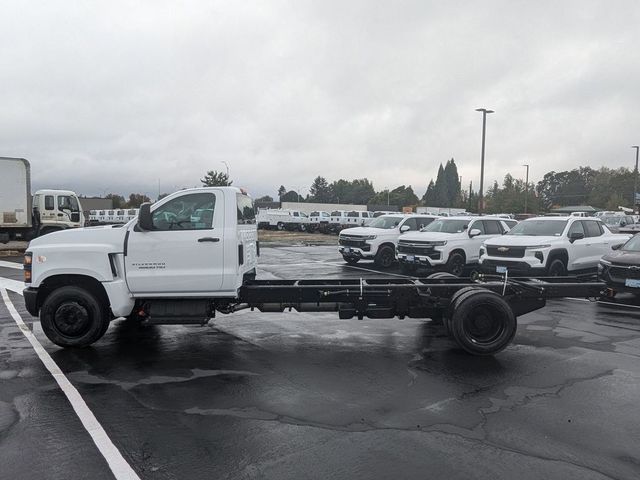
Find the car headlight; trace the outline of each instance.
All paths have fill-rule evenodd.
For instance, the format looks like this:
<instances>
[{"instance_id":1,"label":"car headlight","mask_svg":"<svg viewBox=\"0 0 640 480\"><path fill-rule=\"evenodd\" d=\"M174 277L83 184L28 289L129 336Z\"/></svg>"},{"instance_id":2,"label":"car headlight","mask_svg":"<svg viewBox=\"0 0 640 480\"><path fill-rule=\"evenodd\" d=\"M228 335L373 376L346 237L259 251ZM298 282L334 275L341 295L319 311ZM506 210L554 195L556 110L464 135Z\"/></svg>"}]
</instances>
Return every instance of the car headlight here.
<instances>
[{"instance_id":1,"label":"car headlight","mask_svg":"<svg viewBox=\"0 0 640 480\"><path fill-rule=\"evenodd\" d=\"M481 256L485 255L486 251L485 247L483 246L481 246L479 250L479 256Z\"/></svg>"},{"instance_id":2,"label":"car headlight","mask_svg":"<svg viewBox=\"0 0 640 480\"><path fill-rule=\"evenodd\" d=\"M368 236L364 236L363 239L366 240L373 240L377 238L377 235L370 235Z\"/></svg>"},{"instance_id":3,"label":"car headlight","mask_svg":"<svg viewBox=\"0 0 640 480\"><path fill-rule=\"evenodd\" d=\"M549 248L552 246L549 244L545 244L547 245L542 245L526 246L525 249L540 249Z\"/></svg>"},{"instance_id":4,"label":"car headlight","mask_svg":"<svg viewBox=\"0 0 640 480\"><path fill-rule=\"evenodd\" d=\"M434 241L436 242L431 242L431 245L434 246L443 246L447 244L447 241Z\"/></svg>"}]
</instances>

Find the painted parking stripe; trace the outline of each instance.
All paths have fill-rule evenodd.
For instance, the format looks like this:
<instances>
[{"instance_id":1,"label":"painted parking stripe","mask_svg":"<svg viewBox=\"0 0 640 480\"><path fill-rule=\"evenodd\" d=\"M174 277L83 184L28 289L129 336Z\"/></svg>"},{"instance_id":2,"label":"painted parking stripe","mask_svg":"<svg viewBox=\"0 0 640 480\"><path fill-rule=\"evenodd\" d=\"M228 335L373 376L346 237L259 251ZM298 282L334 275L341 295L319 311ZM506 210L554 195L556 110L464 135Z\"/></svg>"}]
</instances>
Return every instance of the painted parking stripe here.
<instances>
[{"instance_id":1,"label":"painted parking stripe","mask_svg":"<svg viewBox=\"0 0 640 480\"><path fill-rule=\"evenodd\" d=\"M24 266L20 263L5 261L1 261L0 259L0 267L10 268L15 269L22 270Z\"/></svg>"},{"instance_id":2,"label":"painted parking stripe","mask_svg":"<svg viewBox=\"0 0 640 480\"><path fill-rule=\"evenodd\" d=\"M24 288L25 288L25 284L23 282L7 278L0 277L0 289L4 289L19 293L21 296Z\"/></svg>"},{"instance_id":3,"label":"painted parking stripe","mask_svg":"<svg viewBox=\"0 0 640 480\"><path fill-rule=\"evenodd\" d=\"M52 375L67 398L75 412L109 466L116 479L121 480L139 480L138 476L121 454L85 402L77 390L70 382L22 319L9 297L6 289L0 288L1 296L11 315L21 331L27 339L46 368Z\"/></svg>"}]
</instances>

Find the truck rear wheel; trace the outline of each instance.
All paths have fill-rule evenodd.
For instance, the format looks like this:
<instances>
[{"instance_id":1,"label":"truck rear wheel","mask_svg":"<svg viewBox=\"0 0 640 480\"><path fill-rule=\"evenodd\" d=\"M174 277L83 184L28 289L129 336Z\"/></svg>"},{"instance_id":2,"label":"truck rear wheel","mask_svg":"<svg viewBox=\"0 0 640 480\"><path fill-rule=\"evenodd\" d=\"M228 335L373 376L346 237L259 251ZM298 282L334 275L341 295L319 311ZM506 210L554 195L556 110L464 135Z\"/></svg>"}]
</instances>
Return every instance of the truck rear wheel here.
<instances>
[{"instance_id":1,"label":"truck rear wheel","mask_svg":"<svg viewBox=\"0 0 640 480\"><path fill-rule=\"evenodd\" d=\"M501 351L510 343L515 334L517 323L515 315L509 304L500 295L487 290L473 288L460 293L459 297L452 302L448 323L448 327L453 338L465 351L477 355L492 355Z\"/></svg>"},{"instance_id":2,"label":"truck rear wheel","mask_svg":"<svg viewBox=\"0 0 640 480\"><path fill-rule=\"evenodd\" d=\"M378 266L382 268L390 268L395 260L395 253L393 249L389 246L382 246L378 251L374 259L374 263Z\"/></svg>"},{"instance_id":3,"label":"truck rear wheel","mask_svg":"<svg viewBox=\"0 0 640 480\"><path fill-rule=\"evenodd\" d=\"M85 347L95 342L103 336L109 325L109 316L107 307L93 294L82 288L71 286L66 286L54 290L46 299L41 308L40 319L43 330L48 338L54 343L63 347Z\"/></svg>"}]
</instances>

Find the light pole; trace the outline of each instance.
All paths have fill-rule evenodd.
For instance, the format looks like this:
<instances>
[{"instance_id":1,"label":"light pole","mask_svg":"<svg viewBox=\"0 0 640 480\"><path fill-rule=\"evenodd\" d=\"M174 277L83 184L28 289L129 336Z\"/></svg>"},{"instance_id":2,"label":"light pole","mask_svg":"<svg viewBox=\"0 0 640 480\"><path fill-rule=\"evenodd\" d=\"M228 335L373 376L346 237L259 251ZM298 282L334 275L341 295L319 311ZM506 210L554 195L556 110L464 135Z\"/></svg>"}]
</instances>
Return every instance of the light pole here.
<instances>
[{"instance_id":1,"label":"light pole","mask_svg":"<svg viewBox=\"0 0 640 480\"><path fill-rule=\"evenodd\" d=\"M635 210L635 206L636 206L638 202L636 200L637 191L638 175L638 153L640 149L640 146L636 145L635 145L630 148L634 148L636 151L635 161L634 180L634 196L632 205L634 206L634 212Z\"/></svg>"},{"instance_id":2,"label":"light pole","mask_svg":"<svg viewBox=\"0 0 640 480\"><path fill-rule=\"evenodd\" d=\"M525 215L527 212L528 191L528 186L529 170L529 166L530 165L526 164L521 165L526 167L526 172L525 191L524 210Z\"/></svg>"},{"instance_id":3,"label":"light pole","mask_svg":"<svg viewBox=\"0 0 640 480\"><path fill-rule=\"evenodd\" d=\"M487 114L495 113L494 111L489 109L483 108L479 108L475 111L482 112L483 116L482 133L481 160L480 184L478 213L481 214L483 209L483 193L484 171L485 149L486 127L486 118Z\"/></svg>"},{"instance_id":4,"label":"light pole","mask_svg":"<svg viewBox=\"0 0 640 480\"><path fill-rule=\"evenodd\" d=\"M230 174L229 170L229 166L227 162L226 161L222 161L220 162L224 164L226 168L227 180L229 180L229 176Z\"/></svg>"}]
</instances>

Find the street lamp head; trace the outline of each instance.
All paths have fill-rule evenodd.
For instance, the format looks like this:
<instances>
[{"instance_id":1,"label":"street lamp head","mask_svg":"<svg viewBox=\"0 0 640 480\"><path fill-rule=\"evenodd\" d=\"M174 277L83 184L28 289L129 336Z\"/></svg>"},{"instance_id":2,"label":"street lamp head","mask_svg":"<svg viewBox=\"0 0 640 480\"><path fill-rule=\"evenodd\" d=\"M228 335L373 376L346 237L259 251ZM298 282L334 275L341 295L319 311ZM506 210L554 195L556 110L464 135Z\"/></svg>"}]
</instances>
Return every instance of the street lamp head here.
<instances>
[{"instance_id":1,"label":"street lamp head","mask_svg":"<svg viewBox=\"0 0 640 480\"><path fill-rule=\"evenodd\" d=\"M640 147L640 146L636 145L632 145L634 146L631 146L631 148L639 149Z\"/></svg>"},{"instance_id":2,"label":"street lamp head","mask_svg":"<svg viewBox=\"0 0 640 480\"><path fill-rule=\"evenodd\" d=\"M479 112L485 112L483 113L488 114L495 113L494 111L489 109L483 108L479 108L475 110Z\"/></svg>"}]
</instances>

